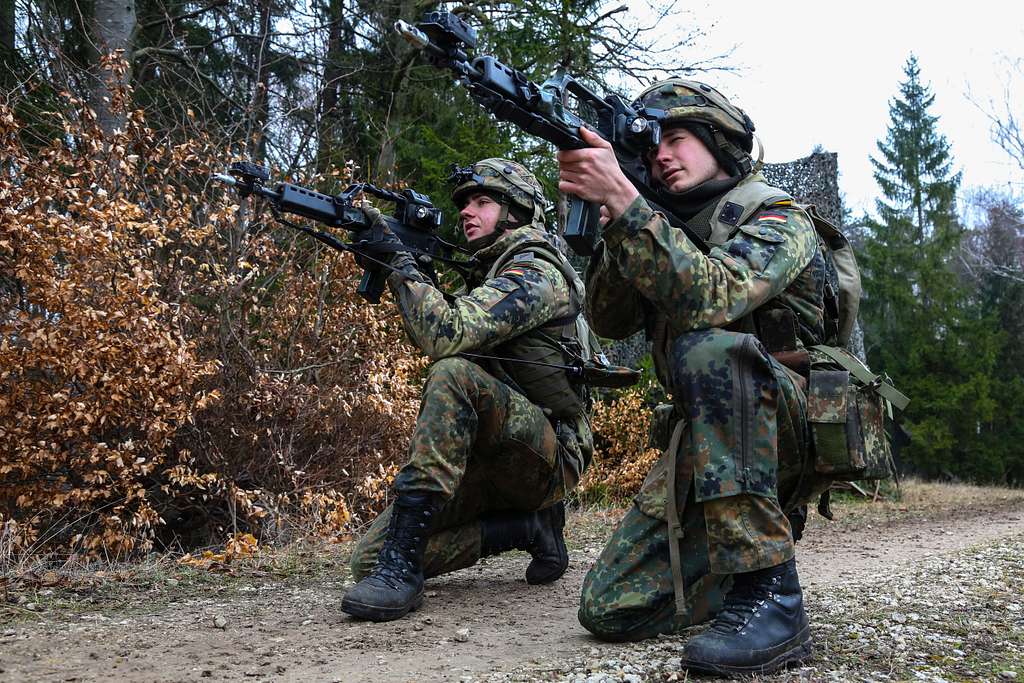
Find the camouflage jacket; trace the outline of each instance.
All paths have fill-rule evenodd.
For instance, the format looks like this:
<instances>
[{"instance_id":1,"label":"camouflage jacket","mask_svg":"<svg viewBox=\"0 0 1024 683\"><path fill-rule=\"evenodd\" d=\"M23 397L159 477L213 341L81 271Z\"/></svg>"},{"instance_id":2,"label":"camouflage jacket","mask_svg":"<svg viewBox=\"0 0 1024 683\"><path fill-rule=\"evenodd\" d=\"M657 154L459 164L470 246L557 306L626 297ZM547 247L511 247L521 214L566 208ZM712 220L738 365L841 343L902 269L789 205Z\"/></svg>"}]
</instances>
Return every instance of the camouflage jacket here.
<instances>
[{"instance_id":1,"label":"camouflage jacket","mask_svg":"<svg viewBox=\"0 0 1024 683\"><path fill-rule=\"evenodd\" d=\"M396 298L406 331L415 345L433 360L466 352L479 352L491 349L551 320L570 315L570 286L556 267L541 259L512 261L494 277L471 283L471 288L448 302L443 292L428 282L407 279L396 274L389 276L389 284ZM476 254L483 272L500 256L517 245L543 238L543 232L530 227L523 227L505 233L491 245Z\"/></svg>"},{"instance_id":2,"label":"camouflage jacket","mask_svg":"<svg viewBox=\"0 0 1024 683\"><path fill-rule=\"evenodd\" d=\"M794 313L798 346L823 343L826 263L822 244L807 213L794 205L790 195L768 185L760 174L747 177L720 199L711 219L710 253L704 255L680 230L673 228L661 214L656 213L639 197L620 217L606 225L600 245L588 268L586 310L594 332L618 340L645 328L654 338L654 359L661 384L671 389L664 346L686 331L721 328L758 333L754 313L780 307ZM721 217L730 215L727 206L742 208L735 225L724 224Z\"/></svg>"},{"instance_id":3,"label":"camouflage jacket","mask_svg":"<svg viewBox=\"0 0 1024 683\"><path fill-rule=\"evenodd\" d=\"M463 353L486 353L507 342L555 320L572 316L571 285L556 266L541 258L529 258L529 244L546 239L544 231L528 226L509 231L492 244L474 255L481 262L479 280L468 282L468 290L448 301L442 291L428 282L408 279L396 274L389 276L388 281L397 301L407 334L416 346L434 360ZM579 464L577 478L591 458L593 447L588 415L582 414L566 425L575 435L576 444L561 442L573 451L573 460ZM490 277L485 275L498 258L518 249L522 249L524 258L509 259L504 267Z\"/></svg>"}]
</instances>

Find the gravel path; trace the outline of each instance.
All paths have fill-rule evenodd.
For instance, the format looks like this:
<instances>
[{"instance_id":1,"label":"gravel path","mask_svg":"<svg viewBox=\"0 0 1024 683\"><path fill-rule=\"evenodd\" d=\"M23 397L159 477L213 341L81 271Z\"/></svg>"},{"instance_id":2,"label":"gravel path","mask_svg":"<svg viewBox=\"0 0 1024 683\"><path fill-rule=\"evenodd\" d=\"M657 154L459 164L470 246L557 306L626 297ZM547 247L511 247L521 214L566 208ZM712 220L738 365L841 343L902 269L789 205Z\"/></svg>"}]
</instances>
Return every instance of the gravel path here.
<instances>
[{"instance_id":1,"label":"gravel path","mask_svg":"<svg viewBox=\"0 0 1024 683\"><path fill-rule=\"evenodd\" d=\"M589 637L575 618L581 579L607 535L614 515L594 512L574 515L570 571L552 586L531 587L521 578L527 559L523 554L499 557L430 583L425 607L408 618L384 624L367 624L345 618L336 608L347 583L338 570L344 550L325 546L278 565L238 571L237 575L177 570L128 573L119 581L61 583L41 577L6 596L10 607L0 613L0 681L170 681L195 680L396 681L566 681L591 683L684 680L677 661L685 636L666 637L635 644L606 644ZM798 549L798 562L816 640L816 655L807 667L765 680L963 680L1024 681L1024 513L1020 497L1011 500L919 512L894 507L849 515L834 524L815 522Z\"/></svg>"}]
</instances>

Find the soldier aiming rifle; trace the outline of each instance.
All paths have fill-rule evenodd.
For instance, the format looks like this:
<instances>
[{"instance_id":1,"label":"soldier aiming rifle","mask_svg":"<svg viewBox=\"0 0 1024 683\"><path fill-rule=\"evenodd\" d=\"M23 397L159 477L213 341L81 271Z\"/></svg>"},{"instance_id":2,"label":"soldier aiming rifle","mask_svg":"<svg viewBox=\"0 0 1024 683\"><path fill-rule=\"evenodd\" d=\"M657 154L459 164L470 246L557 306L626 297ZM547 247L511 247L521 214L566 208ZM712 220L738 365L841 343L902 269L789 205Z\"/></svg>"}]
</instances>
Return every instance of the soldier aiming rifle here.
<instances>
[{"instance_id":1,"label":"soldier aiming rifle","mask_svg":"<svg viewBox=\"0 0 1024 683\"><path fill-rule=\"evenodd\" d=\"M358 185L335 197L286 184L265 188L266 173L242 163L218 178L269 201L276 212L288 212L351 230L353 241L345 244L328 234L288 223L335 248L354 252L367 269L361 288L371 300L379 299L381 280L390 287L411 341L434 361L428 373L407 462L394 481L394 502L377 518L354 549L350 568L359 582L344 595L342 610L357 617L380 622L399 618L422 603L424 579L472 565L482 557L518 548L531 554L525 580L534 585L559 579L569 564L563 536L565 495L575 487L592 457L589 385L624 386L635 382L639 373L608 366L581 313L585 294L582 281L546 229L544 192L533 174L511 159L486 159L452 173L453 197L472 258L460 264L467 286L459 295L447 295L423 268L454 247L432 234L440 220L427 198L407 190L401 196L375 188L369 192L396 202L395 218L353 202Z\"/></svg>"}]
</instances>

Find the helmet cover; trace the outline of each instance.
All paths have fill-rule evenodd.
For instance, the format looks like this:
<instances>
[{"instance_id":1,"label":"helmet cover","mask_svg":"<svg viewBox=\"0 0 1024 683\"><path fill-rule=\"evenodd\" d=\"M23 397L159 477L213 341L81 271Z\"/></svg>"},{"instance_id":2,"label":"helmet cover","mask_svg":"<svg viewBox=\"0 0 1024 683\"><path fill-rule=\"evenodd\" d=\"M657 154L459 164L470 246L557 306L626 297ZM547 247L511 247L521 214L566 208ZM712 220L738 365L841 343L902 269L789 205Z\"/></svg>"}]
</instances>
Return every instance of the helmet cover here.
<instances>
[{"instance_id":1,"label":"helmet cover","mask_svg":"<svg viewBox=\"0 0 1024 683\"><path fill-rule=\"evenodd\" d=\"M451 195L452 200L459 209L463 207L471 194L481 192L499 196L507 206L522 209L516 213L530 217L529 222L542 230L545 226L544 213L547 203L542 186L533 174L520 164L511 160L499 158L487 158L467 167L454 167L448 181L454 185ZM508 220L507 212L503 212L502 220Z\"/></svg>"},{"instance_id":2,"label":"helmet cover","mask_svg":"<svg viewBox=\"0 0 1024 683\"><path fill-rule=\"evenodd\" d=\"M743 110L731 104L727 98L711 86L696 81L677 78L672 78L653 84L640 93L634 102L634 107L662 110L665 114L661 120L662 126L689 121L703 122L731 138L747 153L752 152L754 124Z\"/></svg>"}]
</instances>

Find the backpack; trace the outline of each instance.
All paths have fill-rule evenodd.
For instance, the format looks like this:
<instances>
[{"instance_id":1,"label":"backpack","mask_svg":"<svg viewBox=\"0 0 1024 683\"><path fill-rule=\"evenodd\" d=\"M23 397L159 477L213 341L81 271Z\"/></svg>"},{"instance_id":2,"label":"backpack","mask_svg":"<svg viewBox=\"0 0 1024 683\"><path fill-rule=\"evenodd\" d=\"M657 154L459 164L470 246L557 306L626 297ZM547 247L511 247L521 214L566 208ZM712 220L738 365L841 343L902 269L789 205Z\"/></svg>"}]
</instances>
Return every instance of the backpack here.
<instances>
[{"instance_id":1,"label":"backpack","mask_svg":"<svg viewBox=\"0 0 1024 683\"><path fill-rule=\"evenodd\" d=\"M825 295L827 334L834 345L817 345L809 348L810 366L807 396L807 419L810 424L816 457L815 468L818 473L843 481L887 479L895 473L889 438L886 429L886 419L892 420L894 409L903 411L910 400L895 388L888 376L875 374L859 359L846 349L856 322L862 290L861 278L853 248L846 236L820 214L814 205L799 205L811 218L816 231L826 246L825 256L829 272Z\"/></svg>"},{"instance_id":2,"label":"backpack","mask_svg":"<svg viewBox=\"0 0 1024 683\"><path fill-rule=\"evenodd\" d=\"M853 247L843 232L822 216L814 204L797 204L798 208L803 209L810 217L817 233L826 246L825 259L831 271L825 298L827 321L833 328L828 332L833 333L837 346L845 347L849 343L850 337L856 324L862 290L860 273Z\"/></svg>"}]
</instances>

